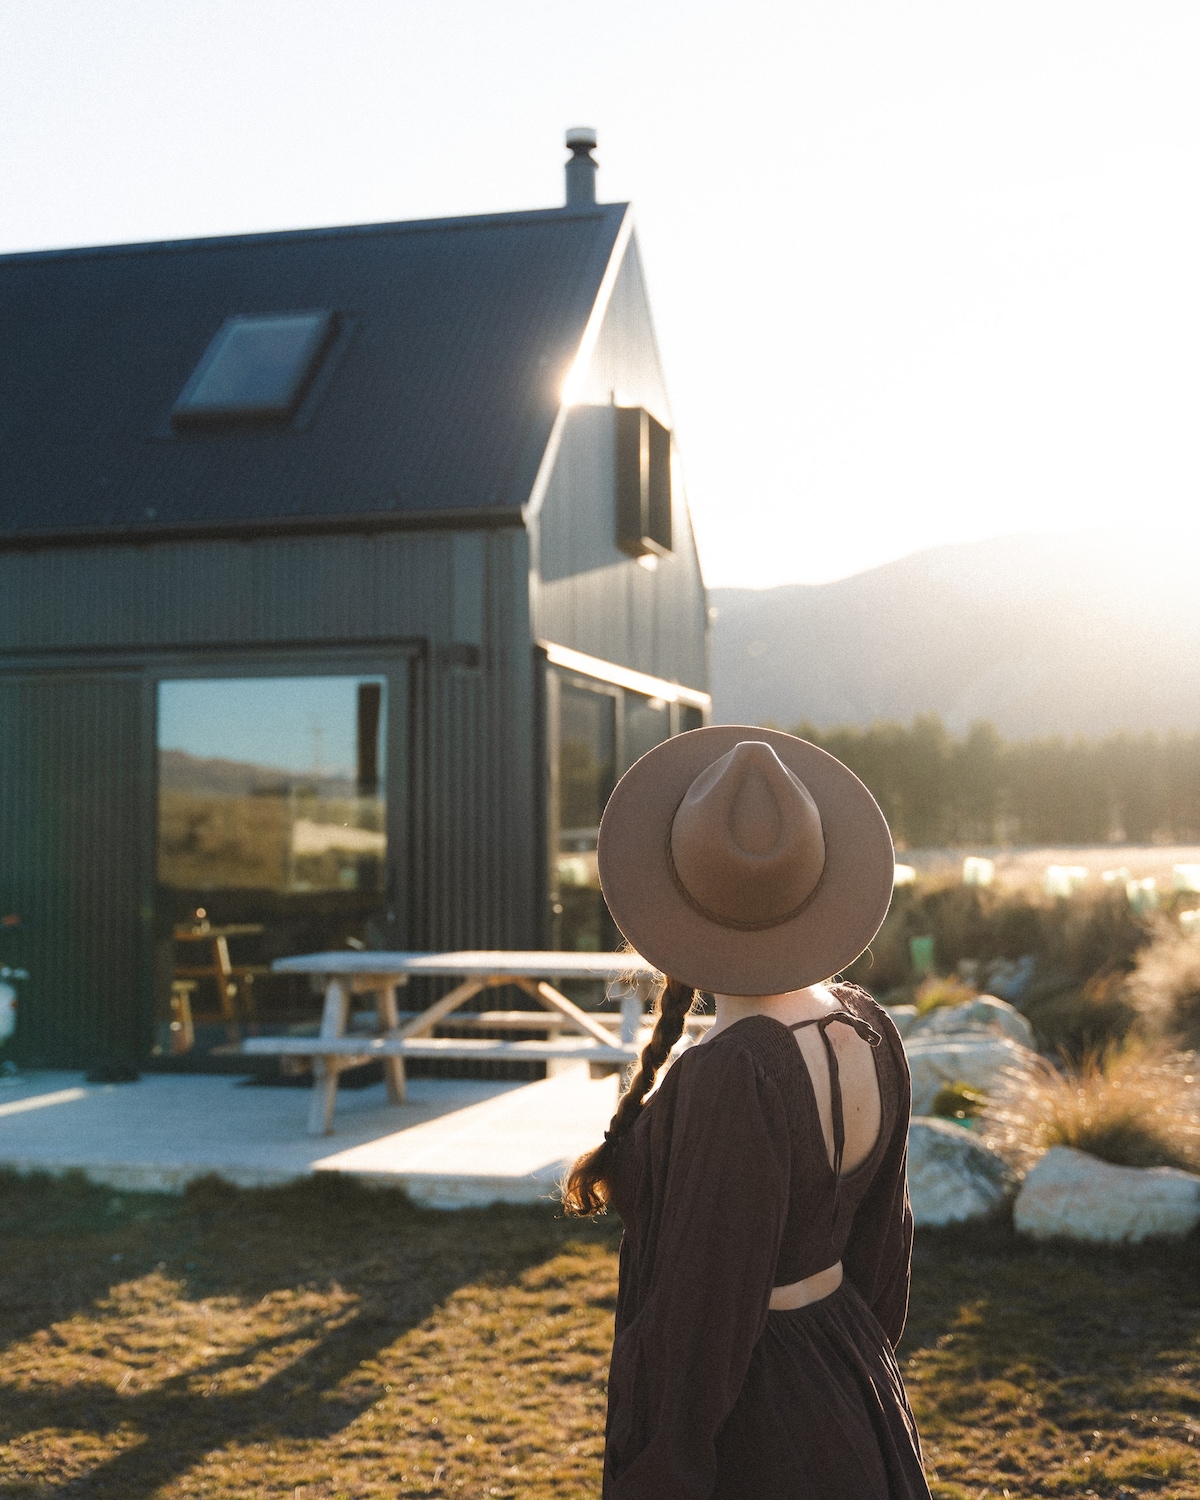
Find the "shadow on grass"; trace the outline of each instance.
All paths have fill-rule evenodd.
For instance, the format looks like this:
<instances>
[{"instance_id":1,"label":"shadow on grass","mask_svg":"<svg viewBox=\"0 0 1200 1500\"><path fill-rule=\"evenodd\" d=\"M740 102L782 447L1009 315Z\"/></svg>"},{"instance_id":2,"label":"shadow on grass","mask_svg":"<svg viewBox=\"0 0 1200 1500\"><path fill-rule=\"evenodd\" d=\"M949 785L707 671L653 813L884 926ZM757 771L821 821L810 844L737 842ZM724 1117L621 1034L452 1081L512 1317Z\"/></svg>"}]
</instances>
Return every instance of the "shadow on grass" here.
<instances>
[{"instance_id":1,"label":"shadow on grass","mask_svg":"<svg viewBox=\"0 0 1200 1500\"><path fill-rule=\"evenodd\" d=\"M935 1494L945 1500L1011 1482L1014 1494L1037 1496L1089 1494L1120 1496L1200 1474L1195 1445L1200 1437L1200 1237L1114 1249L1065 1243L1035 1244L1016 1238L1010 1225L998 1224L956 1231L922 1232L917 1239L909 1321L898 1354L926 1449ZM1191 1487L1171 1493L1200 1494Z\"/></svg>"},{"instance_id":2,"label":"shadow on grass","mask_svg":"<svg viewBox=\"0 0 1200 1500\"><path fill-rule=\"evenodd\" d=\"M182 1198L114 1193L77 1180L0 1178L0 1227L8 1292L0 1319L0 1346L8 1348L85 1313L103 1329L110 1290L155 1273L174 1282L173 1307L231 1298L243 1309L276 1293L313 1295L313 1306L286 1336L309 1346L264 1378L235 1390L220 1390L222 1373L253 1365L257 1354L271 1351L260 1337L168 1376L142 1392L96 1380L94 1361L64 1366L60 1338L53 1368L59 1378L1 1381L0 1441L48 1429L112 1438L121 1429L121 1448L80 1477L32 1481L11 1495L49 1497L101 1493L142 1500L201 1463L209 1452L241 1443L329 1439L384 1394L371 1361L430 1316L457 1289L468 1284L507 1285L575 1240L615 1246L615 1228L563 1222L550 1206L442 1213L419 1210L398 1192L374 1192L331 1174L278 1190L241 1191L212 1179L194 1185Z\"/></svg>"},{"instance_id":3,"label":"shadow on grass","mask_svg":"<svg viewBox=\"0 0 1200 1500\"><path fill-rule=\"evenodd\" d=\"M914 1251L912 1300L901 1355L954 1347L953 1363L962 1377L977 1371L984 1378L1018 1361L1058 1379L1125 1367L1132 1357L1146 1370L1159 1352L1200 1334L1200 1233L1176 1242L1159 1241L1124 1247L1092 1247L1064 1241L1037 1243L1019 1238L1005 1222L948 1230L919 1232Z\"/></svg>"}]
</instances>

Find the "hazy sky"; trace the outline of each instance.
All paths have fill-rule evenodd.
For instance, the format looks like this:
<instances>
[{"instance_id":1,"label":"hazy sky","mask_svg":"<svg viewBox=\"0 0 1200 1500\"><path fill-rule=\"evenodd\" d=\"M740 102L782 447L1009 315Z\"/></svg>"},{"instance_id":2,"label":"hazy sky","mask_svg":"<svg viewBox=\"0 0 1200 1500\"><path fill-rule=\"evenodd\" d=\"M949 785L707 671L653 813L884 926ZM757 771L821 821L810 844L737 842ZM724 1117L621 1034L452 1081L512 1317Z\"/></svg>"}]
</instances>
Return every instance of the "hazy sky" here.
<instances>
[{"instance_id":1,"label":"hazy sky","mask_svg":"<svg viewBox=\"0 0 1200 1500\"><path fill-rule=\"evenodd\" d=\"M621 0L590 6L518 0L5 0L0 19L0 249L25 249L550 206L562 201L563 127L582 122L599 128L600 197L633 199L707 581L715 585L827 580L942 541L1159 515L1196 503L1200 398L1200 5L1139 0L950 0L946 3Z\"/></svg>"}]
</instances>

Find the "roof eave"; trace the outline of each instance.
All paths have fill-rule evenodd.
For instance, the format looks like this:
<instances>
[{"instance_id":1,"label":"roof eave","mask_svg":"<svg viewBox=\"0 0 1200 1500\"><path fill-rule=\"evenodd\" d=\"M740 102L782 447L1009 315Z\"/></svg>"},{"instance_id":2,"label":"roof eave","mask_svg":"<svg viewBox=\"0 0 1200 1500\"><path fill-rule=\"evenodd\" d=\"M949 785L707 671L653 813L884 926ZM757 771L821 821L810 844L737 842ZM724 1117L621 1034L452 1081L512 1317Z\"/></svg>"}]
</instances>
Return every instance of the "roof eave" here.
<instances>
[{"instance_id":1,"label":"roof eave","mask_svg":"<svg viewBox=\"0 0 1200 1500\"><path fill-rule=\"evenodd\" d=\"M58 548L157 544L218 540L269 540L311 535L376 535L395 532L443 530L486 530L524 527L525 519L521 508L493 506L483 507L338 516L261 519L239 522L94 528L0 534L0 551L39 550Z\"/></svg>"}]
</instances>

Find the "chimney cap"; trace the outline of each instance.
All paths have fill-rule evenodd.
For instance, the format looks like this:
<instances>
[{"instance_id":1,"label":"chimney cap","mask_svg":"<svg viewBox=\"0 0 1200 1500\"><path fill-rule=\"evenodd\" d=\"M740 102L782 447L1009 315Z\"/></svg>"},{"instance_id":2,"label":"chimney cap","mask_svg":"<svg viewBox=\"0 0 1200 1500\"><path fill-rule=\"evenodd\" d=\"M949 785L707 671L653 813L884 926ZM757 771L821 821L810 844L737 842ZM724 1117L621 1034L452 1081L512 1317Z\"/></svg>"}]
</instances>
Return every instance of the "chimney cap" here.
<instances>
[{"instance_id":1,"label":"chimney cap","mask_svg":"<svg viewBox=\"0 0 1200 1500\"><path fill-rule=\"evenodd\" d=\"M597 134L595 128L587 126L577 126L566 129L565 145L577 155L587 153L596 148L597 144Z\"/></svg>"}]
</instances>

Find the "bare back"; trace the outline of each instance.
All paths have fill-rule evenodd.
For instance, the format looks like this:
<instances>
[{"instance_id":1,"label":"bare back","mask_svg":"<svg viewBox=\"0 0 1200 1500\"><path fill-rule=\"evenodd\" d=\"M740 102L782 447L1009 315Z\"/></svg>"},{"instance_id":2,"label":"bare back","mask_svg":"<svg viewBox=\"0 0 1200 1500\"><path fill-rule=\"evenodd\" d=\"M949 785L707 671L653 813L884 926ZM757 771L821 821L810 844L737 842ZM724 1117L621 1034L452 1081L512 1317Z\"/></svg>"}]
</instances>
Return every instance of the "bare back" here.
<instances>
[{"instance_id":1,"label":"bare back","mask_svg":"<svg viewBox=\"0 0 1200 1500\"><path fill-rule=\"evenodd\" d=\"M837 1058L845 1135L842 1175L854 1170L864 1162L876 1144L881 1126L881 1103L874 1048L849 1026L832 1024L825 1031ZM827 1056L817 1026L805 1026L794 1034L810 1076L817 1105L828 1159L832 1168L835 1154L831 1082Z\"/></svg>"}]
</instances>

